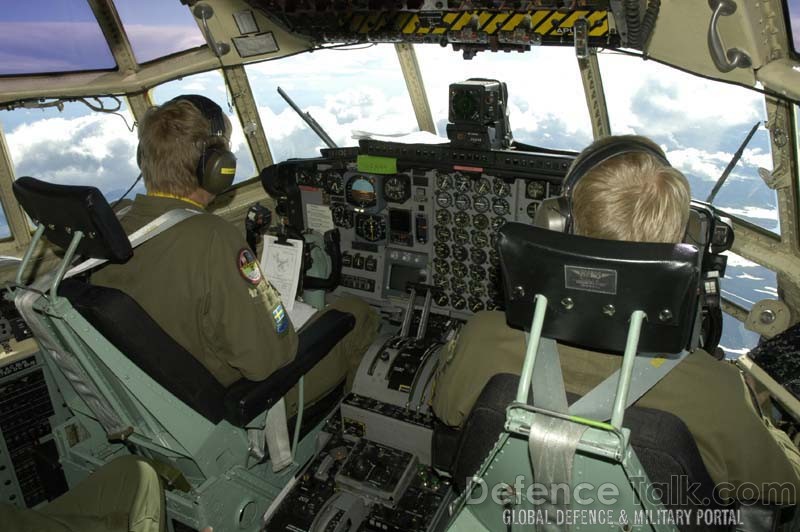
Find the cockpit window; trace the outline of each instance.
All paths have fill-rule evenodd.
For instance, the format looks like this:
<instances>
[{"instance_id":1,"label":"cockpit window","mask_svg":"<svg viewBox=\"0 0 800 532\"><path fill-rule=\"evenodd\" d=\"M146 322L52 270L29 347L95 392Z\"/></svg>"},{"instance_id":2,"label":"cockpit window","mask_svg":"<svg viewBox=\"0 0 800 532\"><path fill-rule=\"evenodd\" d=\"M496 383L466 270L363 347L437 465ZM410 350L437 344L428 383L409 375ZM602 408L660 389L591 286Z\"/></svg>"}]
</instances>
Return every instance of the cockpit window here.
<instances>
[{"instance_id":1,"label":"cockpit window","mask_svg":"<svg viewBox=\"0 0 800 532\"><path fill-rule=\"evenodd\" d=\"M355 131L385 134L416 132L418 127L394 47L387 44L349 49L319 50L273 61L252 64L245 67L275 162L294 157L316 157L325 145L277 93L277 87L281 87L304 111L310 113L338 146L356 146L358 141L352 138Z\"/></svg>"},{"instance_id":2,"label":"cockpit window","mask_svg":"<svg viewBox=\"0 0 800 532\"><path fill-rule=\"evenodd\" d=\"M12 75L113 69L116 65L99 25L86 0L26 0L19 2L12 2L0 11L0 75Z\"/></svg>"},{"instance_id":3,"label":"cockpit window","mask_svg":"<svg viewBox=\"0 0 800 532\"><path fill-rule=\"evenodd\" d=\"M244 136L243 130L235 110L229 104L230 99L227 92L223 77L219 71L211 71L190 76L162 84L154 88L152 95L154 103L161 104L181 94L198 94L206 96L219 104L230 120L233 129L230 141L232 150L238 159L234 184L243 181L257 175L251 152Z\"/></svg>"},{"instance_id":4,"label":"cockpit window","mask_svg":"<svg viewBox=\"0 0 800 532\"><path fill-rule=\"evenodd\" d=\"M800 0L787 0L786 3L788 17L786 21L795 54L800 54Z\"/></svg>"},{"instance_id":5,"label":"cockpit window","mask_svg":"<svg viewBox=\"0 0 800 532\"><path fill-rule=\"evenodd\" d=\"M648 136L664 148L670 161L688 177L694 198L706 200L720 177L753 126L760 124L738 162L717 194L713 203L728 213L776 234L780 234L776 192L766 186L759 169L769 172L773 167L770 140L764 123L767 119L763 95L744 88L700 78L656 63L620 54L606 53L599 56L612 132L616 134L640 134Z\"/></svg>"},{"instance_id":6,"label":"cockpit window","mask_svg":"<svg viewBox=\"0 0 800 532\"><path fill-rule=\"evenodd\" d=\"M471 77L496 79L507 82L509 97L510 124L516 141L548 148L580 150L592 142L592 131L577 60L573 47L539 47L528 53L482 53L470 60L465 60L458 54L436 45L416 45L415 47L428 98L439 135L446 136L446 125L448 121L448 88L451 83L463 81Z\"/></svg>"},{"instance_id":7,"label":"cockpit window","mask_svg":"<svg viewBox=\"0 0 800 532\"><path fill-rule=\"evenodd\" d=\"M205 41L189 9L177 1L151 0L115 0L115 4L137 61L143 63L168 55L204 45Z\"/></svg>"},{"instance_id":8,"label":"cockpit window","mask_svg":"<svg viewBox=\"0 0 800 532\"><path fill-rule=\"evenodd\" d=\"M132 185L138 173L136 158L137 134L130 129L134 122L123 101L120 116L95 112L79 102L65 102L61 112L55 106L44 109L20 109L0 112L0 118L14 167L15 177L30 176L47 181L62 184L96 186L109 201L116 200ZM137 191L144 191L143 185L140 181ZM111 101L107 106L115 106L116 102Z\"/></svg>"},{"instance_id":9,"label":"cockpit window","mask_svg":"<svg viewBox=\"0 0 800 532\"><path fill-rule=\"evenodd\" d=\"M4 240L11 237L11 233L10 228L7 221L4 208L0 204L0 240Z\"/></svg>"}]
</instances>

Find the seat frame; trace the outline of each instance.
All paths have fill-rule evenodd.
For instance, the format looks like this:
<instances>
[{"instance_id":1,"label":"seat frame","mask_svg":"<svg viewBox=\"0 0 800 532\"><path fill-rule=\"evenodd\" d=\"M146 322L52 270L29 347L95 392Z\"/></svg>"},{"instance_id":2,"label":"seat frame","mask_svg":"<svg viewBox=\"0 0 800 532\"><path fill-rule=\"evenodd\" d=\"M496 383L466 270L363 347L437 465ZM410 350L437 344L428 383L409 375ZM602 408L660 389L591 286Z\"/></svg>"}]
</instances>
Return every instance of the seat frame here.
<instances>
[{"instance_id":1,"label":"seat frame","mask_svg":"<svg viewBox=\"0 0 800 532\"><path fill-rule=\"evenodd\" d=\"M167 482L166 500L170 527L173 519L196 529L211 526L219 530L259 530L262 516L298 470L315 452L316 437L325 421L320 423L294 445L292 465L276 473L272 470L271 462L253 459L251 435L264 432L266 412L257 415L242 430L223 420L215 425L181 401L147 375L96 330L65 298L58 295L58 287L74 257L84 233L76 230L65 254L56 269L27 286L21 281L46 227L40 223L17 271L16 286L8 294L34 328L48 332L80 370L80 379L69 378L48 350L43 347L44 357L73 416L53 429L67 483L72 487L105 463L123 454L137 454L151 459ZM122 430L110 432L101 413L86 400L87 393L96 395L113 414ZM28 301L29 313L22 309L22 299L34 298Z\"/></svg>"}]
</instances>

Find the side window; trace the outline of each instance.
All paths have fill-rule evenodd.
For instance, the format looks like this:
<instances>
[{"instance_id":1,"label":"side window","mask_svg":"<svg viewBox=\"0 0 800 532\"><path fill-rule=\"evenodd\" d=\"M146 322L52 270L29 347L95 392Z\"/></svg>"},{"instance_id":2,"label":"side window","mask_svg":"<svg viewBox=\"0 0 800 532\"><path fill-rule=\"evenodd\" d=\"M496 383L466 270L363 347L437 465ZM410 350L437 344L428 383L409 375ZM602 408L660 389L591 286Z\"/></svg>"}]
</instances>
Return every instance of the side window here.
<instances>
[{"instance_id":1,"label":"side window","mask_svg":"<svg viewBox=\"0 0 800 532\"><path fill-rule=\"evenodd\" d=\"M235 110L229 107L229 100L224 79L221 73L217 71L211 71L186 77L159 85L153 89L152 95L154 104L162 104L177 96L184 94L199 94L207 97L218 103L230 120L233 130L231 136L231 149L237 158L237 166L234 184L258 175L241 125Z\"/></svg>"},{"instance_id":2,"label":"side window","mask_svg":"<svg viewBox=\"0 0 800 532\"><path fill-rule=\"evenodd\" d=\"M763 125L767 119L764 96L756 92L740 87L697 77L657 63L615 54L599 54L612 133L646 135L663 147L672 163L688 177L694 198L705 200L755 123L761 124L714 200L714 205L733 215L779 235L780 231L776 191L768 188L759 174L759 167L771 172L773 168L769 136ZM638 75L631 76L633 66Z\"/></svg>"},{"instance_id":3,"label":"side window","mask_svg":"<svg viewBox=\"0 0 800 532\"><path fill-rule=\"evenodd\" d=\"M725 277L721 281L722 296L733 303L749 311L757 301L767 299L778 299L777 284L777 277L775 272L732 252L727 252L728 259ZM745 328L744 324L731 316L724 314L723 331L720 346L729 358L734 358L746 353L758 344L759 335Z\"/></svg>"},{"instance_id":4,"label":"side window","mask_svg":"<svg viewBox=\"0 0 800 532\"><path fill-rule=\"evenodd\" d=\"M13 163L15 177L30 176L54 183L96 186L110 201L116 200L132 185L138 174L136 159L137 134L132 129L134 121L126 106L126 102L122 100L118 115L96 112L79 102L67 102L63 104L63 112L54 107L42 109L18 109L0 112L0 119ZM116 106L116 102L104 97L103 102L107 108ZM138 192L144 190L140 182Z\"/></svg>"},{"instance_id":5,"label":"side window","mask_svg":"<svg viewBox=\"0 0 800 532\"><path fill-rule=\"evenodd\" d=\"M251 64L245 67L259 111L263 127L276 162L292 158L319 156L319 149L326 146L276 92L280 86L305 112L309 112L338 146L356 146L358 141L352 137L355 131L386 134L403 133L419 130L394 47L388 43L363 48L319 50L273 61Z\"/></svg>"}]
</instances>

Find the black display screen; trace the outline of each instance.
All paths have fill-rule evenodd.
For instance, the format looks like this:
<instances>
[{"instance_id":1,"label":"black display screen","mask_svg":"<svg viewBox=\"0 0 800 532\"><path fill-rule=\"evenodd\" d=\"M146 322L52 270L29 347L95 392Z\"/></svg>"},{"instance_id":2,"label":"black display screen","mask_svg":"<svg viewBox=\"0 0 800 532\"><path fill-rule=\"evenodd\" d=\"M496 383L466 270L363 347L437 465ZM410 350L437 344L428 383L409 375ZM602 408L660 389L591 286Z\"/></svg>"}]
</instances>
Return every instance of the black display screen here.
<instances>
[{"instance_id":1,"label":"black display screen","mask_svg":"<svg viewBox=\"0 0 800 532\"><path fill-rule=\"evenodd\" d=\"M411 232L411 212L407 210L389 209L389 224L391 232L407 233Z\"/></svg>"},{"instance_id":2,"label":"black display screen","mask_svg":"<svg viewBox=\"0 0 800 532\"><path fill-rule=\"evenodd\" d=\"M419 283L425 283L427 280L427 271L421 268L399 264L392 264L389 276L389 289L399 291L405 293L408 282Z\"/></svg>"}]
</instances>

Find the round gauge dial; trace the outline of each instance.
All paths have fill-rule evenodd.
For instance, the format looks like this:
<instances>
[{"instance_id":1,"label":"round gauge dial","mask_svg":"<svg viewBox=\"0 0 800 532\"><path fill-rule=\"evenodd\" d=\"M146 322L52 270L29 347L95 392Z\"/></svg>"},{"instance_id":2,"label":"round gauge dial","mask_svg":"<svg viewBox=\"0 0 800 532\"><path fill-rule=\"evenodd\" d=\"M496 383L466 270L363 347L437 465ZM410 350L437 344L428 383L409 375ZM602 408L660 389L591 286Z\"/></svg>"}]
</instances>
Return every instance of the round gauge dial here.
<instances>
[{"instance_id":1,"label":"round gauge dial","mask_svg":"<svg viewBox=\"0 0 800 532\"><path fill-rule=\"evenodd\" d=\"M500 263L499 256L496 250L492 249L489 253L489 259L490 263L494 266L499 266Z\"/></svg>"},{"instance_id":2,"label":"round gauge dial","mask_svg":"<svg viewBox=\"0 0 800 532\"><path fill-rule=\"evenodd\" d=\"M469 234L467 230L463 228L456 228L453 233L453 239L455 243L462 245L468 244L470 240Z\"/></svg>"},{"instance_id":3,"label":"round gauge dial","mask_svg":"<svg viewBox=\"0 0 800 532\"><path fill-rule=\"evenodd\" d=\"M454 222L457 227L465 227L469 226L470 222L470 217L468 213L462 212L455 213Z\"/></svg>"},{"instance_id":4,"label":"round gauge dial","mask_svg":"<svg viewBox=\"0 0 800 532\"><path fill-rule=\"evenodd\" d=\"M498 237L497 233L494 233L490 235L490 246L493 250L496 249L497 245Z\"/></svg>"},{"instance_id":5,"label":"round gauge dial","mask_svg":"<svg viewBox=\"0 0 800 532\"><path fill-rule=\"evenodd\" d=\"M472 231L472 245L477 248L482 248L488 246L489 242L488 236L484 233L480 231Z\"/></svg>"},{"instance_id":6,"label":"round gauge dial","mask_svg":"<svg viewBox=\"0 0 800 532\"><path fill-rule=\"evenodd\" d=\"M466 265L462 262L454 262L452 265L452 275L462 278L466 278L468 271Z\"/></svg>"},{"instance_id":7,"label":"round gauge dial","mask_svg":"<svg viewBox=\"0 0 800 532\"><path fill-rule=\"evenodd\" d=\"M498 216L503 216L509 213L510 209L509 204L506 200L502 199L495 199L492 205L492 212Z\"/></svg>"},{"instance_id":8,"label":"round gauge dial","mask_svg":"<svg viewBox=\"0 0 800 532\"><path fill-rule=\"evenodd\" d=\"M488 179L484 178L480 178L474 182L474 186L473 189L475 193L481 195L485 195L490 193L492 188L490 183Z\"/></svg>"},{"instance_id":9,"label":"round gauge dial","mask_svg":"<svg viewBox=\"0 0 800 532\"><path fill-rule=\"evenodd\" d=\"M476 298L469 298L469 309L474 313L480 312L485 308L483 303L480 299Z\"/></svg>"},{"instance_id":10,"label":"round gauge dial","mask_svg":"<svg viewBox=\"0 0 800 532\"><path fill-rule=\"evenodd\" d=\"M466 261L468 257L468 253L466 249L462 246L453 246L453 257L456 261L461 262Z\"/></svg>"},{"instance_id":11,"label":"round gauge dial","mask_svg":"<svg viewBox=\"0 0 800 532\"><path fill-rule=\"evenodd\" d=\"M451 277L450 282L450 287L452 292L459 293L463 293L466 289L466 282L464 278L458 277Z\"/></svg>"},{"instance_id":12,"label":"round gauge dial","mask_svg":"<svg viewBox=\"0 0 800 532\"><path fill-rule=\"evenodd\" d=\"M443 226L437 225L435 228L436 239L439 241L449 241L451 238L451 233L450 228Z\"/></svg>"},{"instance_id":13,"label":"round gauge dial","mask_svg":"<svg viewBox=\"0 0 800 532\"><path fill-rule=\"evenodd\" d=\"M454 309L458 310L462 310L466 308L466 301L464 297L456 295L454 295L451 301L451 305Z\"/></svg>"},{"instance_id":14,"label":"round gauge dial","mask_svg":"<svg viewBox=\"0 0 800 532\"><path fill-rule=\"evenodd\" d=\"M348 203L358 207L371 207L377 204L377 200L374 176L353 175L349 178L345 186L345 194Z\"/></svg>"},{"instance_id":15,"label":"round gauge dial","mask_svg":"<svg viewBox=\"0 0 800 532\"><path fill-rule=\"evenodd\" d=\"M472 223L475 228L482 231L488 228L489 224L489 220L486 215L481 214L477 214L473 216Z\"/></svg>"},{"instance_id":16,"label":"round gauge dial","mask_svg":"<svg viewBox=\"0 0 800 532\"><path fill-rule=\"evenodd\" d=\"M478 283L482 281L486 278L486 273L484 267L476 264L469 265L469 271L470 279L474 282Z\"/></svg>"},{"instance_id":17,"label":"round gauge dial","mask_svg":"<svg viewBox=\"0 0 800 532\"><path fill-rule=\"evenodd\" d=\"M448 208L452 203L452 197L449 193L441 191L437 193L435 197L437 205L442 208Z\"/></svg>"},{"instance_id":18,"label":"round gauge dial","mask_svg":"<svg viewBox=\"0 0 800 532\"><path fill-rule=\"evenodd\" d=\"M433 296L434 302L437 306L444 307L448 305L449 301L447 294L443 291L436 291Z\"/></svg>"},{"instance_id":19,"label":"round gauge dial","mask_svg":"<svg viewBox=\"0 0 800 532\"><path fill-rule=\"evenodd\" d=\"M487 253L483 249L473 248L471 251L471 259L473 263L478 264L484 264L487 259Z\"/></svg>"},{"instance_id":20,"label":"round gauge dial","mask_svg":"<svg viewBox=\"0 0 800 532\"><path fill-rule=\"evenodd\" d=\"M338 196L344 195L344 183L342 174L337 171L326 171L324 179L324 187L328 194Z\"/></svg>"},{"instance_id":21,"label":"round gauge dial","mask_svg":"<svg viewBox=\"0 0 800 532\"><path fill-rule=\"evenodd\" d=\"M402 203L408 200L411 195L411 184L408 176L401 174L388 177L384 182L384 197L388 202Z\"/></svg>"},{"instance_id":22,"label":"round gauge dial","mask_svg":"<svg viewBox=\"0 0 800 532\"><path fill-rule=\"evenodd\" d=\"M491 285L495 287L499 286L499 271L497 267L490 267L488 273L488 278Z\"/></svg>"},{"instance_id":23,"label":"round gauge dial","mask_svg":"<svg viewBox=\"0 0 800 532\"><path fill-rule=\"evenodd\" d=\"M511 192L510 185L498 177L494 182L493 191L496 196L501 197L509 196Z\"/></svg>"},{"instance_id":24,"label":"round gauge dial","mask_svg":"<svg viewBox=\"0 0 800 532\"><path fill-rule=\"evenodd\" d=\"M450 212L446 210L438 210L436 213L436 220L438 224L446 225L451 222L452 216ZM437 201L438 203L438 198Z\"/></svg>"},{"instance_id":25,"label":"round gauge dial","mask_svg":"<svg viewBox=\"0 0 800 532\"><path fill-rule=\"evenodd\" d=\"M476 212L482 213L488 211L490 207L490 202L488 198L484 196L476 196L473 201L473 207Z\"/></svg>"},{"instance_id":26,"label":"round gauge dial","mask_svg":"<svg viewBox=\"0 0 800 532\"><path fill-rule=\"evenodd\" d=\"M449 263L445 259L439 258L435 258L433 262L434 270L435 273L441 275L445 275L449 273L450 269Z\"/></svg>"},{"instance_id":27,"label":"round gauge dial","mask_svg":"<svg viewBox=\"0 0 800 532\"><path fill-rule=\"evenodd\" d=\"M334 204L331 209L332 220L335 226L343 228L352 228L353 224L354 213L348 209L344 204Z\"/></svg>"},{"instance_id":28,"label":"round gauge dial","mask_svg":"<svg viewBox=\"0 0 800 532\"><path fill-rule=\"evenodd\" d=\"M436 178L436 184L437 188L442 189L449 189L452 185L452 178L450 174L442 173L437 173Z\"/></svg>"},{"instance_id":29,"label":"round gauge dial","mask_svg":"<svg viewBox=\"0 0 800 532\"><path fill-rule=\"evenodd\" d=\"M447 280L446 276L442 275L435 274L433 277L433 281L435 286L442 288L446 288L447 286Z\"/></svg>"},{"instance_id":30,"label":"round gauge dial","mask_svg":"<svg viewBox=\"0 0 800 532\"><path fill-rule=\"evenodd\" d=\"M463 193L468 192L471 187L471 182L470 178L464 175L458 174L455 179L455 187L458 192Z\"/></svg>"},{"instance_id":31,"label":"round gauge dial","mask_svg":"<svg viewBox=\"0 0 800 532\"><path fill-rule=\"evenodd\" d=\"M506 219L502 217L494 217L491 222L491 225L492 231L496 232L507 223Z\"/></svg>"},{"instance_id":32,"label":"round gauge dial","mask_svg":"<svg viewBox=\"0 0 800 532\"><path fill-rule=\"evenodd\" d=\"M526 197L530 199L539 200L544 199L546 192L546 184L541 181L529 181L526 186Z\"/></svg>"},{"instance_id":33,"label":"round gauge dial","mask_svg":"<svg viewBox=\"0 0 800 532\"><path fill-rule=\"evenodd\" d=\"M450 249L448 245L442 242L436 242L434 246L434 251L436 256L440 258L445 259L450 256Z\"/></svg>"},{"instance_id":34,"label":"round gauge dial","mask_svg":"<svg viewBox=\"0 0 800 532\"><path fill-rule=\"evenodd\" d=\"M361 215L357 217L356 230L357 235L370 242L375 242L385 240L386 236L386 222L383 217L370 215Z\"/></svg>"},{"instance_id":35,"label":"round gauge dial","mask_svg":"<svg viewBox=\"0 0 800 532\"><path fill-rule=\"evenodd\" d=\"M538 202L532 202L527 206L526 211L528 215L531 219L532 220L535 218L537 210L538 210L539 204Z\"/></svg>"},{"instance_id":36,"label":"round gauge dial","mask_svg":"<svg viewBox=\"0 0 800 532\"><path fill-rule=\"evenodd\" d=\"M469 293L476 297L481 297L485 295L485 291L481 282L471 282L469 285Z\"/></svg>"},{"instance_id":37,"label":"round gauge dial","mask_svg":"<svg viewBox=\"0 0 800 532\"><path fill-rule=\"evenodd\" d=\"M455 203L456 208L462 211L466 210L470 208L471 202L470 198L465 194L456 194L454 203Z\"/></svg>"}]
</instances>

